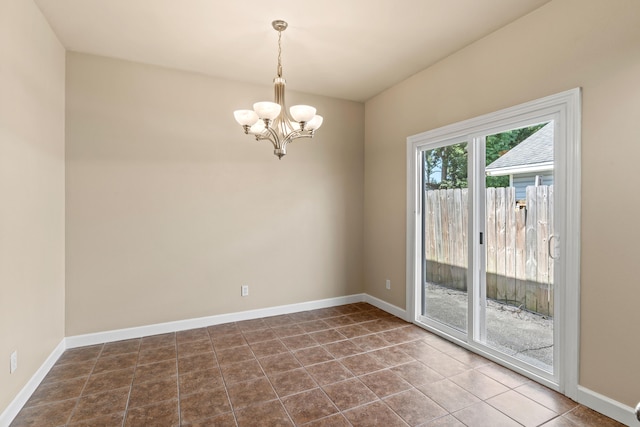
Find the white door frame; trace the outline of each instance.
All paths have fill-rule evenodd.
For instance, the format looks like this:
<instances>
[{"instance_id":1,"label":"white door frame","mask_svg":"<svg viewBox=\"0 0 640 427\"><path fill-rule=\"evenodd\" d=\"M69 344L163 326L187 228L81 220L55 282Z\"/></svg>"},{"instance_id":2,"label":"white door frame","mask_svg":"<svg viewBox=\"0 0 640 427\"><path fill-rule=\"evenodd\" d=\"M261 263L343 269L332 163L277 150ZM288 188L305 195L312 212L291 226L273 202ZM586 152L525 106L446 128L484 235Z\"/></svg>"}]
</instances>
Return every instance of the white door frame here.
<instances>
[{"instance_id":1,"label":"white door frame","mask_svg":"<svg viewBox=\"0 0 640 427\"><path fill-rule=\"evenodd\" d=\"M408 321L416 323L420 312L420 294L422 261L421 256L422 201L423 191L417 184L421 170L420 153L425 145L454 139L467 138L471 150L473 138L507 126L518 127L550 118L555 121L554 140L554 154L557 165L554 187L559 195L555 208L556 228L561 236L558 246L562 259L561 267L556 270L557 283L563 284L557 289L558 303L555 319L558 337L556 354L561 357L555 359L554 364L560 374L555 383L527 372L520 367L502 362L494 354L479 352L484 356L505 365L563 393L573 399L577 399L579 366L580 290L580 169L581 90L576 88L495 112L411 136L407 138L407 266L406 302ZM434 330L434 331L464 347L471 348L468 344L456 337ZM479 260L470 259L469 267L470 275L475 274ZM476 233L469 233L470 245L478 243L471 240L477 238ZM474 218L476 228L482 226ZM468 316L476 316L471 309ZM469 180L475 179L472 172Z\"/></svg>"}]
</instances>

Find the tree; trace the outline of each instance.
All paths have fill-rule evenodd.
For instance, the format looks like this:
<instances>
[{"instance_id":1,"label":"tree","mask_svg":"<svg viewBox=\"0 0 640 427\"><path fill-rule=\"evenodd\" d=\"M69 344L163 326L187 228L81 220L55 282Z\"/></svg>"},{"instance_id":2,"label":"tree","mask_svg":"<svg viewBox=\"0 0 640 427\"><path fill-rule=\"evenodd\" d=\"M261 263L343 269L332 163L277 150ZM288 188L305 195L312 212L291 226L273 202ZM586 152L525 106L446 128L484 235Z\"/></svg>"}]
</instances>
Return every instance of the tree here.
<instances>
[{"instance_id":1,"label":"tree","mask_svg":"<svg viewBox=\"0 0 640 427\"><path fill-rule=\"evenodd\" d=\"M425 175L425 189L465 188L468 186L467 179L467 157L467 143L461 143L429 150L424 155Z\"/></svg>"},{"instance_id":2,"label":"tree","mask_svg":"<svg viewBox=\"0 0 640 427\"><path fill-rule=\"evenodd\" d=\"M424 156L425 190L456 188L468 188L468 156L467 143L459 143L425 151ZM541 128L547 123L513 130L486 136L486 165L490 164ZM486 177L486 187L509 187L509 177L504 175L499 177Z\"/></svg>"}]
</instances>

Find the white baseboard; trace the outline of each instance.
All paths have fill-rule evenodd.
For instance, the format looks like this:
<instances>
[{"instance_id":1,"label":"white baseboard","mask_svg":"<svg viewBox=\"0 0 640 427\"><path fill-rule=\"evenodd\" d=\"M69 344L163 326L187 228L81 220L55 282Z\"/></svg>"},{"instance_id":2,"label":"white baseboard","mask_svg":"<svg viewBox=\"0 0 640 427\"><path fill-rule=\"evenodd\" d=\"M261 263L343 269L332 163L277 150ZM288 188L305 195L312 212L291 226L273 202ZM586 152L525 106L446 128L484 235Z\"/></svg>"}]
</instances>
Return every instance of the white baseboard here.
<instances>
[{"instance_id":1,"label":"white baseboard","mask_svg":"<svg viewBox=\"0 0 640 427\"><path fill-rule=\"evenodd\" d=\"M36 389L65 350L65 340L63 339L50 354L45 361L26 384L20 391L13 400L0 415L0 427L9 426Z\"/></svg>"},{"instance_id":2,"label":"white baseboard","mask_svg":"<svg viewBox=\"0 0 640 427\"><path fill-rule=\"evenodd\" d=\"M72 348L123 340L165 333L180 331L226 323L299 312L365 301L367 294L357 294L346 296L326 299L245 311L163 323L130 328L66 337L66 348Z\"/></svg>"},{"instance_id":3,"label":"white baseboard","mask_svg":"<svg viewBox=\"0 0 640 427\"><path fill-rule=\"evenodd\" d=\"M385 301L375 297L368 294L363 294L364 298L364 302L366 302L372 305L398 317L404 320L408 321L408 315L406 310L389 303Z\"/></svg>"},{"instance_id":4,"label":"white baseboard","mask_svg":"<svg viewBox=\"0 0 640 427\"><path fill-rule=\"evenodd\" d=\"M578 386L578 397L577 402L592 409L618 421L628 426L640 426L640 423L635 416L634 409L610 398L593 391L582 386Z\"/></svg>"}]
</instances>

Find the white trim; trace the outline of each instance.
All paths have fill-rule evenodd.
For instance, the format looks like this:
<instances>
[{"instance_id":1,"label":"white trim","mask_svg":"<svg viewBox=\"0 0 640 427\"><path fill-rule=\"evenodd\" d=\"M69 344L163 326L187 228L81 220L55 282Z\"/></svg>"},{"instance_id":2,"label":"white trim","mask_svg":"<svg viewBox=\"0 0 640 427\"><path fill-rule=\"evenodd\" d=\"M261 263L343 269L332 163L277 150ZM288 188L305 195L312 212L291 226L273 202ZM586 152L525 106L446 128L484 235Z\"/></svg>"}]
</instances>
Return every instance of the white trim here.
<instances>
[{"instance_id":1,"label":"white trim","mask_svg":"<svg viewBox=\"0 0 640 427\"><path fill-rule=\"evenodd\" d=\"M554 169L554 162L544 162L543 163L539 163L527 165L521 165L508 167L496 168L490 170L486 169L485 171L487 176L503 176L507 175L529 173L538 172L549 171Z\"/></svg>"},{"instance_id":2,"label":"white trim","mask_svg":"<svg viewBox=\"0 0 640 427\"><path fill-rule=\"evenodd\" d=\"M55 348L26 384L19 392L16 396L0 415L0 426L9 426L37 388L53 366L66 349L65 344L65 339L63 338L59 344Z\"/></svg>"},{"instance_id":3,"label":"white trim","mask_svg":"<svg viewBox=\"0 0 640 427\"><path fill-rule=\"evenodd\" d=\"M305 311L365 301L365 294L355 294L353 295L326 299L265 308L246 311L183 320L101 332L67 337L66 342L67 348L73 348L142 337L159 334L186 330L233 322Z\"/></svg>"},{"instance_id":4,"label":"white trim","mask_svg":"<svg viewBox=\"0 0 640 427\"><path fill-rule=\"evenodd\" d=\"M576 399L579 380L580 354L580 295L581 233L581 92L580 87L557 95L564 102L566 149L564 158L566 163L563 172L572 171L561 179L569 190L565 193L566 197L558 206L563 208L566 213L564 231L570 238L560 240L564 269L562 279L566 279L564 290L561 294L564 299L561 303L564 309L562 321L566 335L559 338L563 346L564 359L563 361L564 379L563 385L565 396Z\"/></svg>"},{"instance_id":5,"label":"white trim","mask_svg":"<svg viewBox=\"0 0 640 427\"><path fill-rule=\"evenodd\" d=\"M578 386L577 391L578 397L577 402L628 426L636 425L640 425L640 422L636 419L634 408L630 407L601 394L600 394L582 386Z\"/></svg>"},{"instance_id":6,"label":"white trim","mask_svg":"<svg viewBox=\"0 0 640 427\"><path fill-rule=\"evenodd\" d=\"M413 322L408 318L406 310L375 297L368 294L364 294L364 301L384 311L409 322Z\"/></svg>"},{"instance_id":7,"label":"white trim","mask_svg":"<svg viewBox=\"0 0 640 427\"><path fill-rule=\"evenodd\" d=\"M418 306L420 299L418 288L420 278L417 274L416 263L421 262L421 249L419 248L420 242L416 238L410 238L423 230L421 224L417 219L421 217L423 190L417 188L416 177L421 167L417 153L417 148L415 143L410 143L408 139L407 148L407 160L406 175L407 179L406 192L407 207L406 210L406 258L405 262L406 274L406 320L410 322L414 322L420 310Z\"/></svg>"}]
</instances>

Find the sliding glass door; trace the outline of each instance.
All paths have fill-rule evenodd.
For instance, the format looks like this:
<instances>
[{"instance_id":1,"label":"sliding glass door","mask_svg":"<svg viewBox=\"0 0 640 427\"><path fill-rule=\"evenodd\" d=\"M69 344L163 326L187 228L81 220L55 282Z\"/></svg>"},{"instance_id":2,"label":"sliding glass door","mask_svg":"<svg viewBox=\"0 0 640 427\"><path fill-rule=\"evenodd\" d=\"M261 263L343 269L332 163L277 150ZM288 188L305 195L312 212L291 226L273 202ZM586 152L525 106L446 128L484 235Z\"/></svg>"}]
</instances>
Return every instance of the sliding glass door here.
<instances>
[{"instance_id":1,"label":"sliding glass door","mask_svg":"<svg viewBox=\"0 0 640 427\"><path fill-rule=\"evenodd\" d=\"M467 244L468 226L468 149L468 142L450 142L435 148L429 148L422 152L422 177L420 185L423 189L423 231L422 248L424 265L423 272L423 315L430 319L456 331L466 332L468 324L467 266L468 252Z\"/></svg>"},{"instance_id":2,"label":"sliding glass door","mask_svg":"<svg viewBox=\"0 0 640 427\"><path fill-rule=\"evenodd\" d=\"M468 142L455 140L424 145L420 153L422 175L418 179L422 194L421 258L423 262L421 292L422 320L431 326L549 378L554 376L554 277L555 264L561 261L559 255L553 251L554 228L554 121L532 123L513 129L507 128L491 134L469 135ZM469 274L469 264L474 265L475 274Z\"/></svg>"},{"instance_id":3,"label":"sliding glass door","mask_svg":"<svg viewBox=\"0 0 640 427\"><path fill-rule=\"evenodd\" d=\"M480 336L480 341L493 349L551 374L554 372L554 278L555 264L562 261L553 244L556 234L554 227L554 122L550 121L484 136L485 168L479 172L484 176L484 189L479 191L484 198L484 232L486 237L480 250L484 250L484 280L482 298L478 303L484 307L482 320L484 331Z\"/></svg>"},{"instance_id":4,"label":"sliding glass door","mask_svg":"<svg viewBox=\"0 0 640 427\"><path fill-rule=\"evenodd\" d=\"M575 256L563 257L567 247L576 248L579 216L574 204L579 197L577 139L570 131L577 128L575 104L579 92L574 91L544 100L550 104L541 109L541 101L518 107L512 116L502 112L414 136L408 139L409 200L408 205L408 307L415 323L558 390L566 392L566 384L570 385L569 396L577 385L577 370L573 361L577 355L578 265Z\"/></svg>"}]
</instances>

